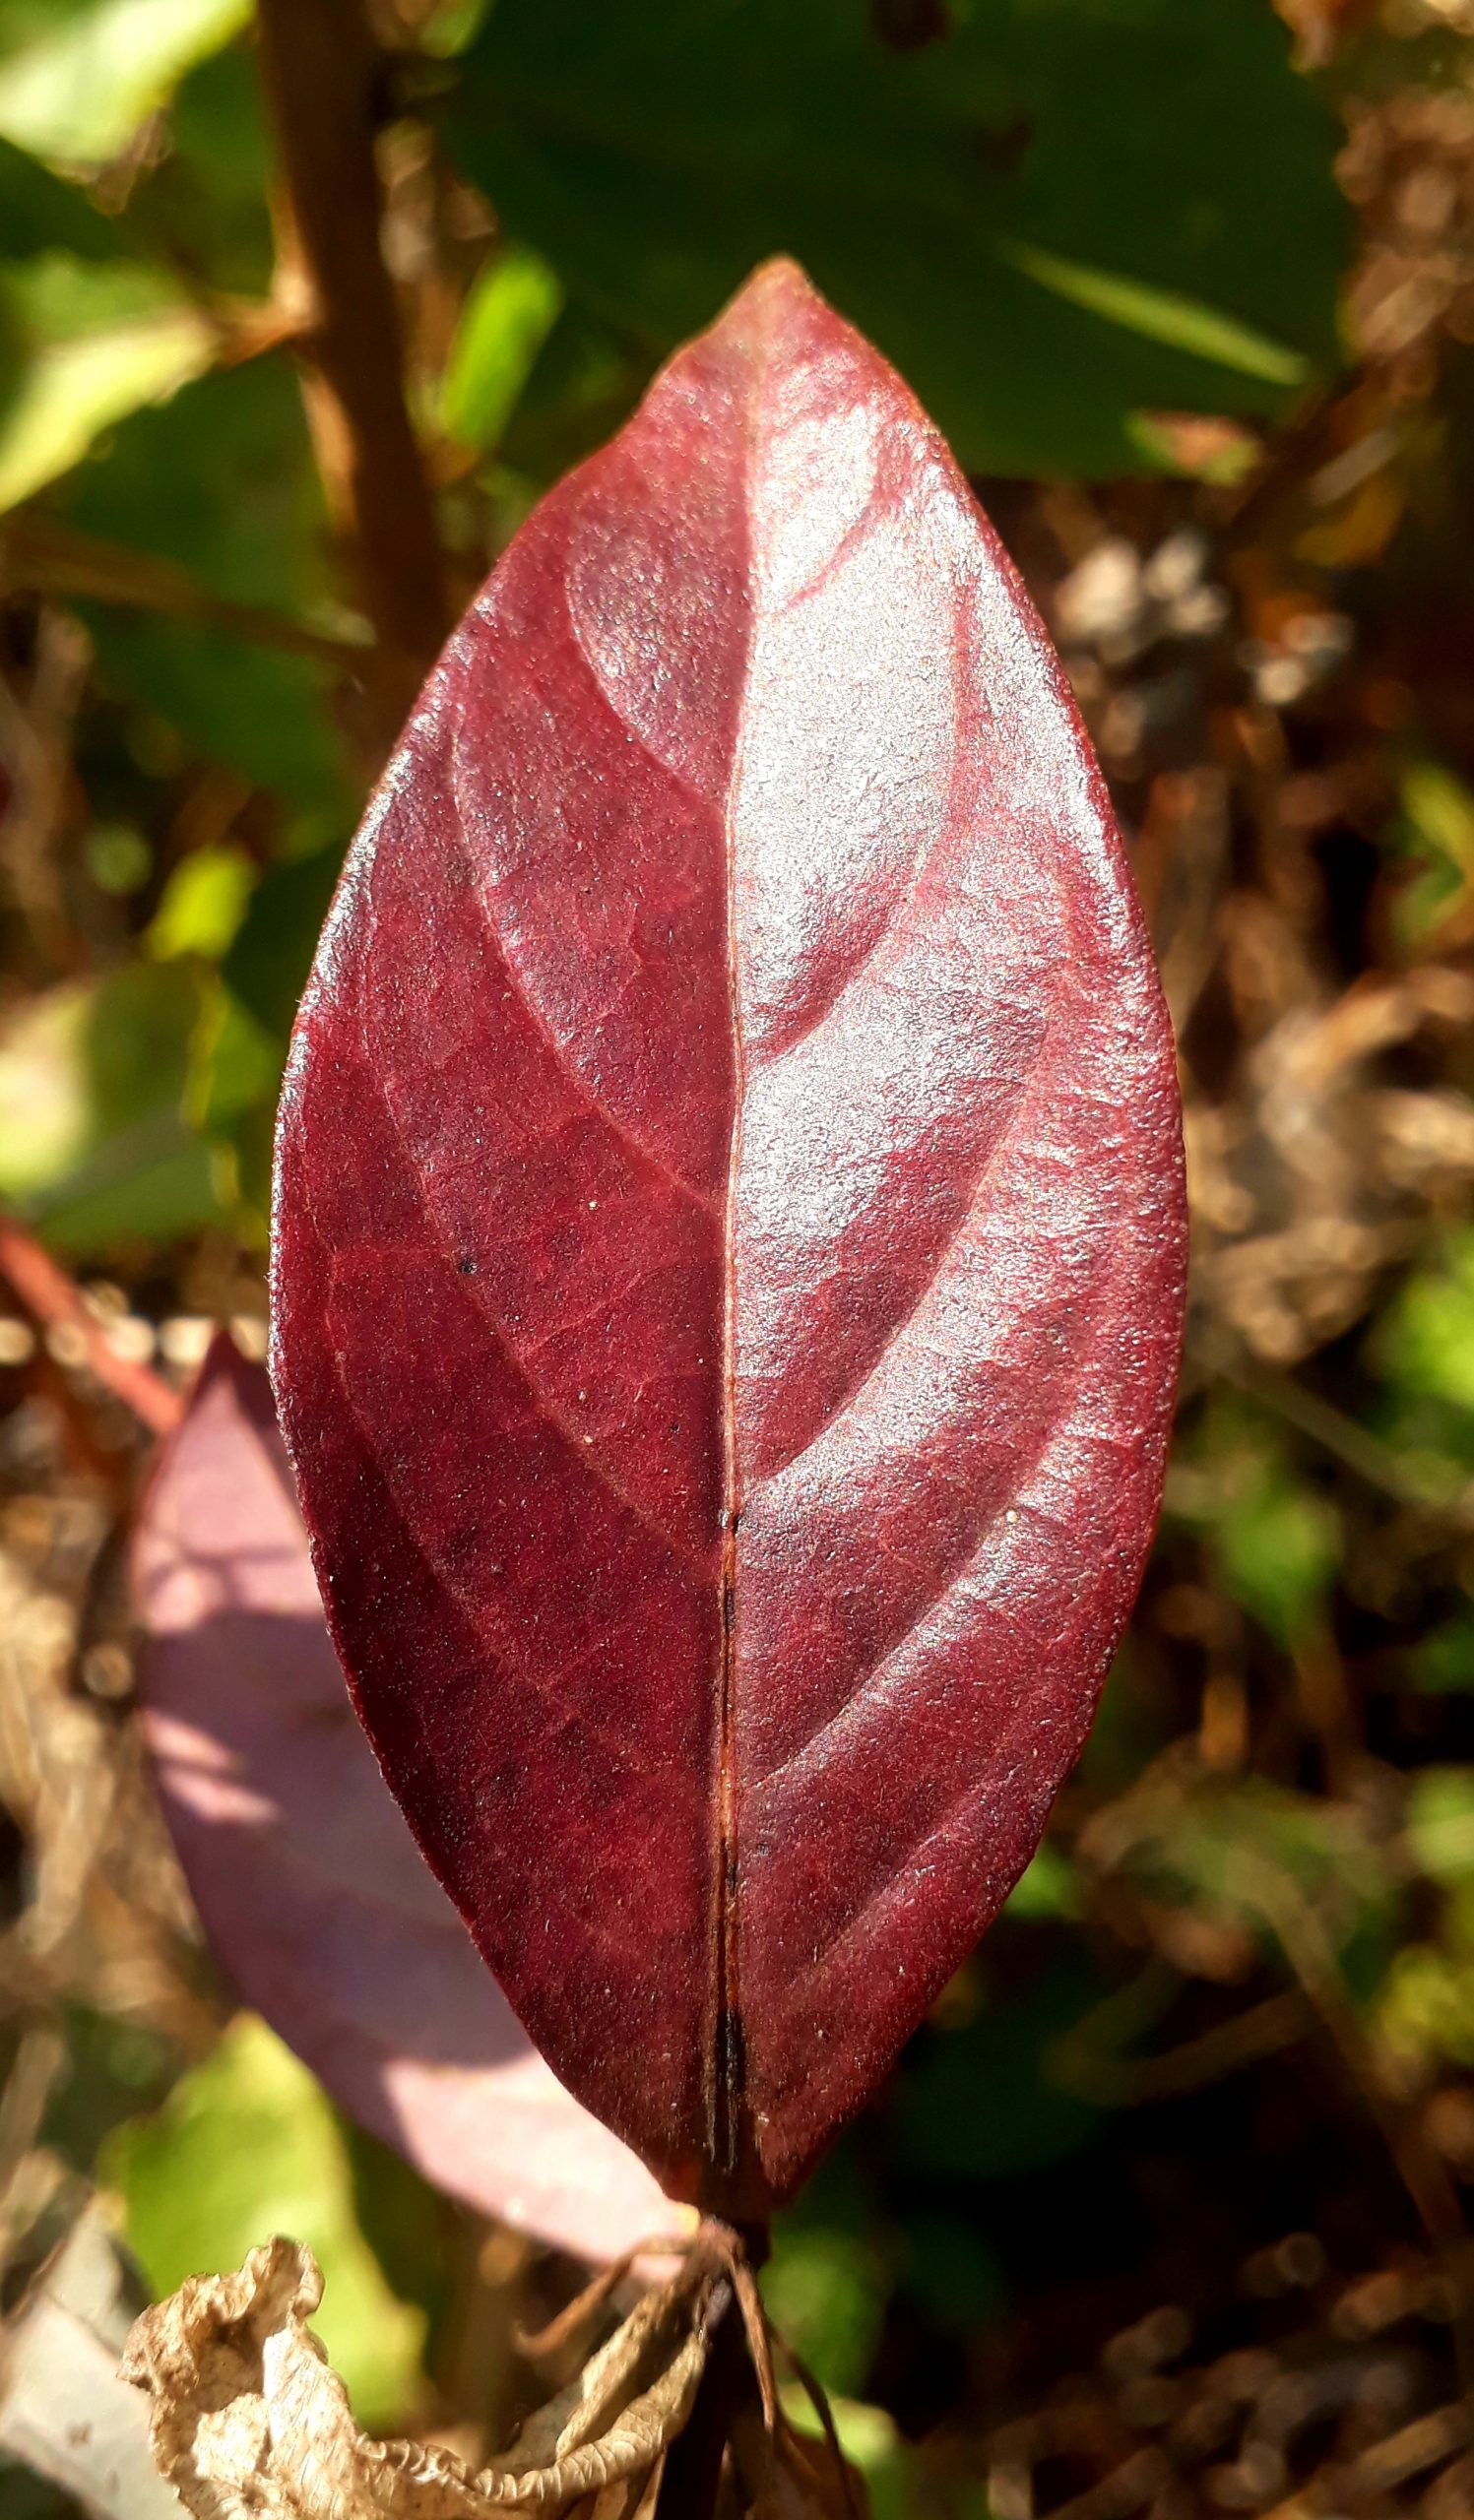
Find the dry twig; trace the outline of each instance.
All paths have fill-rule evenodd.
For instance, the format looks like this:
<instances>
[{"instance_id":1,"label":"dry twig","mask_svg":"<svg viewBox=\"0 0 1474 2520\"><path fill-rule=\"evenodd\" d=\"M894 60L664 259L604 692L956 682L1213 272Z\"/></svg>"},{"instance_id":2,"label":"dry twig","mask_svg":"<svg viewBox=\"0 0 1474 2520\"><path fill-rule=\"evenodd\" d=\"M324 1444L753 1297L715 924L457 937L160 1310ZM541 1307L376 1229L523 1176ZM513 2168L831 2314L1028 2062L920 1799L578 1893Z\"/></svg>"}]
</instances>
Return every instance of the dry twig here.
<instances>
[{"instance_id":1,"label":"dry twig","mask_svg":"<svg viewBox=\"0 0 1474 2520\"><path fill-rule=\"evenodd\" d=\"M379 695L389 732L396 726L448 628L448 595L430 495L404 395L402 335L394 288L380 249L381 193L374 152L377 56L360 0L261 0L258 17L262 71L286 181L278 213L282 272L277 295L288 304L304 295L310 360L308 410L330 510L351 545L364 603L381 646Z\"/></svg>"}]
</instances>

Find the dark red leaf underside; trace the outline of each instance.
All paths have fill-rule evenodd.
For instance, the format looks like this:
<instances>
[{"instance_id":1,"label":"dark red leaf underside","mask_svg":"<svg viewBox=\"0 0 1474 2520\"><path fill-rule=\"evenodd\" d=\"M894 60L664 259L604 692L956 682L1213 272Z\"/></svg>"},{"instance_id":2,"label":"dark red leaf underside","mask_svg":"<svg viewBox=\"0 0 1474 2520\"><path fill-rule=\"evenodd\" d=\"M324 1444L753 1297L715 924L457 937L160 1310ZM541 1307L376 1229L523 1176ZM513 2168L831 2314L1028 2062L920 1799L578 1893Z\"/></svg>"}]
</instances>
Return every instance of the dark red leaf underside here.
<instances>
[{"instance_id":1,"label":"dark red leaf underside","mask_svg":"<svg viewBox=\"0 0 1474 2520\"><path fill-rule=\"evenodd\" d=\"M1048 639L940 441L892 370L785 265L772 266L666 371L621 436L544 500L451 642L358 837L304 1003L282 1112L275 1259L277 1384L331 1619L366 1726L422 1846L554 2070L679 2192L751 2216L788 2191L876 2078L1019 1874L1081 1739L1137 1582L1156 1511L1180 1341L1185 1233L1178 1098L1169 1026L1104 790Z\"/></svg>"}]
</instances>

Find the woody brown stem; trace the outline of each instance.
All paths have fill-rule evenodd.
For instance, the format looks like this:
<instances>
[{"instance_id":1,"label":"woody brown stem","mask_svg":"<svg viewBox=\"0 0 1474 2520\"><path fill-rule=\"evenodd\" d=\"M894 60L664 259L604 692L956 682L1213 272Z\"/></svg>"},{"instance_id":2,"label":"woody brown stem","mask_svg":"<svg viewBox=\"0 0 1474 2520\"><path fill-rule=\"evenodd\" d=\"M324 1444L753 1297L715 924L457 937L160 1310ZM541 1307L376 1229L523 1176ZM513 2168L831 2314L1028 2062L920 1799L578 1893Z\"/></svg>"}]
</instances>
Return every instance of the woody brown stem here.
<instances>
[{"instance_id":1,"label":"woody brown stem","mask_svg":"<svg viewBox=\"0 0 1474 2520\"><path fill-rule=\"evenodd\" d=\"M445 635L449 620L446 579L430 495L405 399L403 343L394 287L381 251L382 195L375 158L375 93L379 59L361 0L258 0L261 70L286 184L278 221L285 298L295 288L306 297L309 416L330 509L352 551L364 604L381 646L381 708L397 721Z\"/></svg>"},{"instance_id":2,"label":"woody brown stem","mask_svg":"<svg viewBox=\"0 0 1474 2520\"><path fill-rule=\"evenodd\" d=\"M689 2419L668 2452L655 2520L714 2520L719 2508L725 2451L744 2396L756 2388L742 2320L731 2281L724 2278L715 2288L707 2312L711 2344Z\"/></svg>"}]
</instances>

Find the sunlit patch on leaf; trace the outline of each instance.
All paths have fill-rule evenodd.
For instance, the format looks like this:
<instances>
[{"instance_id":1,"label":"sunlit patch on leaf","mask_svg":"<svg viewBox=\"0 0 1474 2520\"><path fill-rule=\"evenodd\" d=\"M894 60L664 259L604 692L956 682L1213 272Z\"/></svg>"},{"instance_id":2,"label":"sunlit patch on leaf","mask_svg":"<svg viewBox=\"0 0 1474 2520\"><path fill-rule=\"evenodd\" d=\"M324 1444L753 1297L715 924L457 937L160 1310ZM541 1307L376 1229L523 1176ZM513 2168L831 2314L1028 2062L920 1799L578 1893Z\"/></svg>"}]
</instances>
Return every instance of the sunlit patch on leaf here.
<instances>
[{"instance_id":1,"label":"sunlit patch on leaf","mask_svg":"<svg viewBox=\"0 0 1474 2520\"><path fill-rule=\"evenodd\" d=\"M65 983L32 1001L0 1035L0 1193L64 1248L102 1251L131 1237L168 1238L209 1221L217 1212L209 1157L183 1112L191 1043L201 1005L200 982L187 966L135 964L96 983Z\"/></svg>"},{"instance_id":2,"label":"sunlit patch on leaf","mask_svg":"<svg viewBox=\"0 0 1474 2520\"><path fill-rule=\"evenodd\" d=\"M256 868L247 850L237 846L223 844L195 849L172 871L147 934L148 951L160 962L191 954L216 962L225 954L239 927L256 879Z\"/></svg>"},{"instance_id":3,"label":"sunlit patch on leaf","mask_svg":"<svg viewBox=\"0 0 1474 2520\"><path fill-rule=\"evenodd\" d=\"M1149 340L1187 351L1192 355L1283 389L1302 386L1311 373L1310 362L1299 352L1211 306L1128 277L1075 261L1020 239L999 238L993 248L999 259L1080 309Z\"/></svg>"},{"instance_id":4,"label":"sunlit patch on leaf","mask_svg":"<svg viewBox=\"0 0 1474 2520\"><path fill-rule=\"evenodd\" d=\"M555 274L540 256L514 245L503 250L474 285L463 310L442 384L441 420L449 435L482 451L496 447L545 340L561 309L564 294Z\"/></svg>"},{"instance_id":5,"label":"sunlit patch on leaf","mask_svg":"<svg viewBox=\"0 0 1474 2520\"><path fill-rule=\"evenodd\" d=\"M0 136L62 164L98 164L120 152L147 115L161 104L187 70L244 30L251 17L251 0L3 0L0 10Z\"/></svg>"},{"instance_id":6,"label":"sunlit patch on leaf","mask_svg":"<svg viewBox=\"0 0 1474 2520\"><path fill-rule=\"evenodd\" d=\"M141 406L164 400L210 365L219 347L216 329L171 284L149 270L116 264L93 265L52 253L32 263L0 267L0 306L11 330L10 372L0 404L0 510L13 506L78 464L101 433Z\"/></svg>"},{"instance_id":7,"label":"sunlit patch on leaf","mask_svg":"<svg viewBox=\"0 0 1474 2520\"><path fill-rule=\"evenodd\" d=\"M1387 1375L1411 1393L1447 1405L1461 1413L1474 1413L1474 1232L1462 1228L1445 1237L1440 1257L1408 1279L1378 1327L1376 1347Z\"/></svg>"},{"instance_id":8,"label":"sunlit patch on leaf","mask_svg":"<svg viewBox=\"0 0 1474 2520\"><path fill-rule=\"evenodd\" d=\"M1474 1768L1442 1766L1419 1775L1408 1794L1404 1840L1411 1862L1442 1894L1438 1938L1407 1944L1395 1954L1378 1996L1377 2014L1379 2033L1395 2055L1416 2073L1444 2062L1466 2067L1474 2063Z\"/></svg>"},{"instance_id":9,"label":"sunlit patch on leaf","mask_svg":"<svg viewBox=\"0 0 1474 2520\"><path fill-rule=\"evenodd\" d=\"M1048 1838L1040 1847L1009 1895L1004 1914L1012 1921L1025 1922L1069 1917L1078 1913L1080 1901L1079 1885L1069 1858Z\"/></svg>"},{"instance_id":10,"label":"sunlit patch on leaf","mask_svg":"<svg viewBox=\"0 0 1474 2520\"><path fill-rule=\"evenodd\" d=\"M805 2361L828 2392L854 2396L863 2392L879 2336L889 2286L874 2242L863 2234L801 2221L778 2227L771 2257L762 2274L762 2296L776 2327Z\"/></svg>"}]
</instances>

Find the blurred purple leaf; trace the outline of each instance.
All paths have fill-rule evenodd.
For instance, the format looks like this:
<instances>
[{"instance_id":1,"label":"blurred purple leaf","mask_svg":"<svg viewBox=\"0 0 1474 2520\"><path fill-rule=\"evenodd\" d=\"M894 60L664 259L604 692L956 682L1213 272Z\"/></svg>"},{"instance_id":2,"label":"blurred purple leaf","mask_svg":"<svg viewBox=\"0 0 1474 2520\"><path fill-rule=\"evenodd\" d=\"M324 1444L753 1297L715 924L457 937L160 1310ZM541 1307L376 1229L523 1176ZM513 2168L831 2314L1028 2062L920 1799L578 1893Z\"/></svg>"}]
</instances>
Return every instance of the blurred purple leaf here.
<instances>
[{"instance_id":1,"label":"blurred purple leaf","mask_svg":"<svg viewBox=\"0 0 1474 2520\"><path fill-rule=\"evenodd\" d=\"M351 2113L462 2201L588 2257L609 2257L643 2236L686 2222L633 2155L570 2097L531 2045L417 1849L355 1719L323 1617L266 1376L221 1333L207 1357L182 1424L163 1446L143 1506L134 1556L134 1587L145 1633L139 1682L145 1731L167 1822L211 1942L235 1984Z\"/></svg>"}]
</instances>

